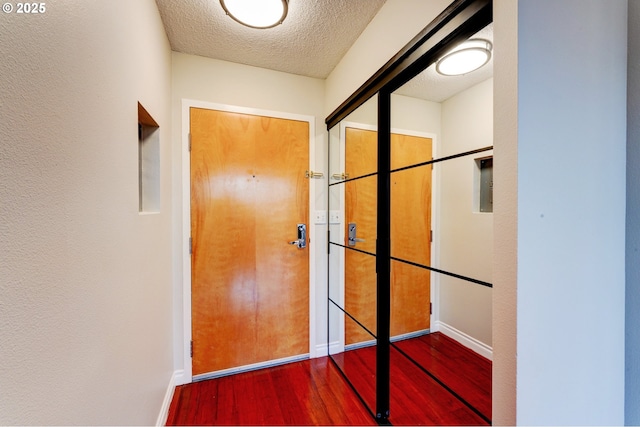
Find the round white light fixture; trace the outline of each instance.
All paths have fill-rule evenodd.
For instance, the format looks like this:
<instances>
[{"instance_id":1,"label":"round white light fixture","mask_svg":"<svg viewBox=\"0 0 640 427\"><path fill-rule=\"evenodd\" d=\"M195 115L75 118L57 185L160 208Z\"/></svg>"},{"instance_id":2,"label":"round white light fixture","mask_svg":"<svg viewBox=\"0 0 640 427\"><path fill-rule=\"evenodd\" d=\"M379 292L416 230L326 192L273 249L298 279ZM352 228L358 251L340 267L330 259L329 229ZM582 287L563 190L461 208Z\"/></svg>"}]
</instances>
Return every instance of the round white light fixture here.
<instances>
[{"instance_id":1,"label":"round white light fixture","mask_svg":"<svg viewBox=\"0 0 640 427\"><path fill-rule=\"evenodd\" d=\"M221 5L227 14L233 19L241 24L252 28L263 29L271 28L282 23L287 15L288 7L288 0L220 0Z\"/></svg>"},{"instance_id":2,"label":"round white light fixture","mask_svg":"<svg viewBox=\"0 0 640 427\"><path fill-rule=\"evenodd\" d=\"M451 76L463 75L476 70L485 65L491 58L492 43L484 39L469 39L458 46L438 60L436 67L436 71L442 75Z\"/></svg>"}]
</instances>

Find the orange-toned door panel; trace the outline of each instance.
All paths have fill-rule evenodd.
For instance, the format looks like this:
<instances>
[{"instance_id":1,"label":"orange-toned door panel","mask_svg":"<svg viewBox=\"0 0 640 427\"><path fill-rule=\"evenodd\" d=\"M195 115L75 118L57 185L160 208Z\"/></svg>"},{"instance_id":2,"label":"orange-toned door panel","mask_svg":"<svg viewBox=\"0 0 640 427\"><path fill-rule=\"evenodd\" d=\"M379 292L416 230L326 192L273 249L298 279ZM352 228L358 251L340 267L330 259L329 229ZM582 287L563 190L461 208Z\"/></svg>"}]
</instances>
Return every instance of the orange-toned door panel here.
<instances>
[{"instance_id":1,"label":"orange-toned door panel","mask_svg":"<svg viewBox=\"0 0 640 427\"><path fill-rule=\"evenodd\" d=\"M431 199L432 187L431 183L432 167L428 165L391 173L391 256L400 259L423 265L430 266ZM430 328L430 270L397 261L391 261L391 328L390 332L392 337L424 330ZM391 158L391 170L432 160L432 140L428 138L395 134L391 134L392 149Z\"/></svg>"},{"instance_id":2,"label":"orange-toned door panel","mask_svg":"<svg viewBox=\"0 0 640 427\"><path fill-rule=\"evenodd\" d=\"M345 310L372 333L376 334L376 262L374 256L351 250L345 250ZM364 241L355 243L355 248L375 255L377 228L377 175L345 183L345 236L349 235L348 224L357 224L357 238ZM345 128L345 171L351 179L370 174L377 170L377 132L351 128ZM372 340L374 338L355 322L347 321L345 325L345 345Z\"/></svg>"},{"instance_id":3,"label":"orange-toned door panel","mask_svg":"<svg viewBox=\"0 0 640 427\"><path fill-rule=\"evenodd\" d=\"M391 203L391 252L394 257L425 265L430 265L431 193L431 166L426 166L392 174ZM430 328L430 271L393 260L391 271L391 337L423 330ZM376 316L376 283L375 258L346 249L345 258L345 310L375 334ZM356 248L375 254L376 222L376 204L377 176L345 183L345 228L351 223L356 223L358 236L366 241L356 243ZM375 172L377 168L377 132L353 128L347 128L345 135L345 171L351 178ZM391 149L392 169L430 160L432 156L432 142L430 138L391 134ZM345 345L353 344L373 339L354 322L345 322Z\"/></svg>"},{"instance_id":4,"label":"orange-toned door panel","mask_svg":"<svg viewBox=\"0 0 640 427\"><path fill-rule=\"evenodd\" d=\"M191 108L191 229L193 242L192 265L192 303L193 375L201 374L309 353L309 266L308 249L301 249L288 243L297 238L297 224L308 224L309 185L304 172L308 168L309 130L307 122Z\"/></svg>"}]
</instances>

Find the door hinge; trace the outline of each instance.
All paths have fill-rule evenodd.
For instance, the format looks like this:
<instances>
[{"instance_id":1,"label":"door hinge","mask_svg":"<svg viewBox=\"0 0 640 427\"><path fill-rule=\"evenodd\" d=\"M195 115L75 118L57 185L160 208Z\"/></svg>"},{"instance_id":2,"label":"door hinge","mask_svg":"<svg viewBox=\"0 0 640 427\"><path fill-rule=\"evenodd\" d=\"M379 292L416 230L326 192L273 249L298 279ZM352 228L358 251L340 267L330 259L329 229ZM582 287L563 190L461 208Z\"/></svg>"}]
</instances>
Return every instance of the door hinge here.
<instances>
[{"instance_id":1,"label":"door hinge","mask_svg":"<svg viewBox=\"0 0 640 427\"><path fill-rule=\"evenodd\" d=\"M193 250L193 241L191 236L189 239L189 254L192 254Z\"/></svg>"},{"instance_id":2,"label":"door hinge","mask_svg":"<svg viewBox=\"0 0 640 427\"><path fill-rule=\"evenodd\" d=\"M430 230L429 241L431 244L433 241L433 230Z\"/></svg>"},{"instance_id":3,"label":"door hinge","mask_svg":"<svg viewBox=\"0 0 640 427\"><path fill-rule=\"evenodd\" d=\"M188 135L188 151L191 152L192 144L192 137L190 132Z\"/></svg>"},{"instance_id":4,"label":"door hinge","mask_svg":"<svg viewBox=\"0 0 640 427\"><path fill-rule=\"evenodd\" d=\"M190 357L193 358L194 351L193 350L193 340L191 340L190 343Z\"/></svg>"},{"instance_id":5,"label":"door hinge","mask_svg":"<svg viewBox=\"0 0 640 427\"><path fill-rule=\"evenodd\" d=\"M434 314L433 313L432 308L432 303L430 303L430 315Z\"/></svg>"}]
</instances>

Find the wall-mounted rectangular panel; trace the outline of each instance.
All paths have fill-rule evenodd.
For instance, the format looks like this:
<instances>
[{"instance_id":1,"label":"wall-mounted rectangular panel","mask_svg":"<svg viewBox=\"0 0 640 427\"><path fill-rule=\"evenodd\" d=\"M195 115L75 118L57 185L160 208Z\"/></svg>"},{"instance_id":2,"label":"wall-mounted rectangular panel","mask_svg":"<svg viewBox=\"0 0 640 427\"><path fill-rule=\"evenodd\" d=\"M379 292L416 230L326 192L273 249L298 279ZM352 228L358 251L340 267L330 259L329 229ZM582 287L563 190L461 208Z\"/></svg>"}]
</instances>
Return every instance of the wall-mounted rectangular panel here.
<instances>
[{"instance_id":1,"label":"wall-mounted rectangular panel","mask_svg":"<svg viewBox=\"0 0 640 427\"><path fill-rule=\"evenodd\" d=\"M493 212L493 157L482 159L479 160L480 179L479 207L480 212Z\"/></svg>"}]
</instances>

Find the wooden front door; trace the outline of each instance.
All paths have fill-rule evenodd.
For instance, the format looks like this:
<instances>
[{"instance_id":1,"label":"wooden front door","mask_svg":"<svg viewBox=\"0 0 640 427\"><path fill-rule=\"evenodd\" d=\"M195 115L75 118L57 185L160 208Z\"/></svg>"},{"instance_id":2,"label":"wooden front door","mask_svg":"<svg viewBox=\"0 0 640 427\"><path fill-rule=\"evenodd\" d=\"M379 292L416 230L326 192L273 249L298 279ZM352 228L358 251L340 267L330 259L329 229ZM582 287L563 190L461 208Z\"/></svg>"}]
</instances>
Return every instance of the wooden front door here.
<instances>
[{"instance_id":1,"label":"wooden front door","mask_svg":"<svg viewBox=\"0 0 640 427\"><path fill-rule=\"evenodd\" d=\"M393 257L424 265L430 266L431 194L431 166L425 166L392 174L391 186L391 253ZM391 261L391 337L425 330L430 327L430 271L397 261ZM376 281L375 258L356 251L347 250L345 254L345 309L370 331L376 333ZM348 236L348 225L356 223L358 236L365 241L356 243L356 249L375 254L377 176L345 183L345 236ZM351 179L377 171L377 132L347 127L345 134L345 171ZM430 160L432 156L432 142L431 138L391 134L391 153L392 169ZM353 321L347 321L345 325L345 345L371 340L371 336Z\"/></svg>"},{"instance_id":2,"label":"wooden front door","mask_svg":"<svg viewBox=\"0 0 640 427\"><path fill-rule=\"evenodd\" d=\"M309 248L301 249L289 242L297 240L297 224L308 224L309 183L305 176L309 161L309 126L307 122L195 108L190 108L191 149L192 318L193 358L193 375L197 375L305 354L309 352Z\"/></svg>"}]
</instances>

